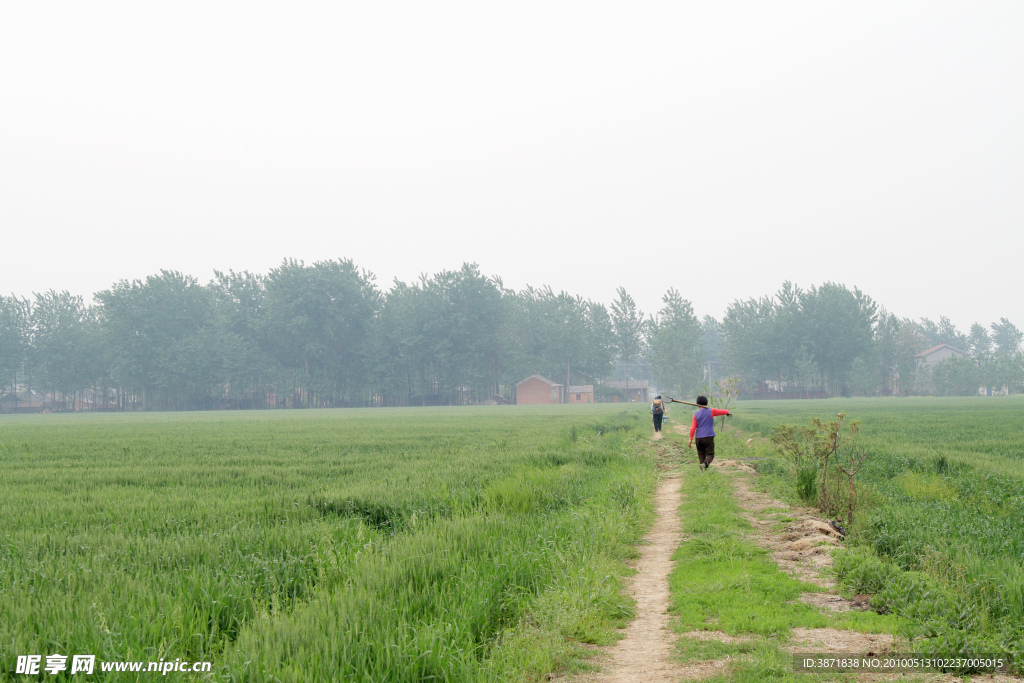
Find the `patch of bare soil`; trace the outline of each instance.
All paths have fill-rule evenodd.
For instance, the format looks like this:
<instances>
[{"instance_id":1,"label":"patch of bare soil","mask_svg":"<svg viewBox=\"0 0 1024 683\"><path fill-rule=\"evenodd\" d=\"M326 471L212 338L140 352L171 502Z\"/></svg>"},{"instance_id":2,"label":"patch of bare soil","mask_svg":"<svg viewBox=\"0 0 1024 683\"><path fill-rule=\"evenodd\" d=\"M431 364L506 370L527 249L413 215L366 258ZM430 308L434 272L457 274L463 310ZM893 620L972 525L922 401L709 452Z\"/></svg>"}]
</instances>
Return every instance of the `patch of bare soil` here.
<instances>
[{"instance_id":1,"label":"patch of bare soil","mask_svg":"<svg viewBox=\"0 0 1024 683\"><path fill-rule=\"evenodd\" d=\"M835 594L827 593L803 593L800 597L800 601L816 607L823 612L830 613L838 613L858 609L865 610L869 608L867 601L854 599L855 600L847 600Z\"/></svg>"},{"instance_id":2,"label":"patch of bare soil","mask_svg":"<svg viewBox=\"0 0 1024 683\"><path fill-rule=\"evenodd\" d=\"M657 518L641 549L641 555L628 589L636 604L636 617L625 630L625 635L599 662L602 666L602 672L583 675L572 680L582 683L624 683L642 680L646 683L654 683L702 678L715 674L717 663L697 663L702 667L699 674L673 662L671 656L674 641L670 629L670 618L667 612L670 597L668 579L672 566L671 556L680 543L681 525L678 512L681 501L679 475L672 475L660 480L655 499Z\"/></svg>"},{"instance_id":3,"label":"patch of bare soil","mask_svg":"<svg viewBox=\"0 0 1024 683\"><path fill-rule=\"evenodd\" d=\"M733 476L735 495L746 517L754 528L755 542L769 550L780 568L801 580L826 588L834 587L835 581L821 572L831 564L831 553L843 536L827 522L805 508L792 508L787 504L773 499L766 494L753 490L747 476ZM720 463L714 462L711 466L746 472L751 470L743 462L726 460ZM766 513L770 510L785 512L781 520ZM847 600L847 609L862 608ZM836 611L837 602L844 599L835 596L837 601L833 601L832 611Z\"/></svg>"},{"instance_id":4,"label":"patch of bare soil","mask_svg":"<svg viewBox=\"0 0 1024 683\"><path fill-rule=\"evenodd\" d=\"M826 628L811 629L805 628L793 628L787 649L791 652L838 653L883 654L893 652L894 641L890 634L868 634L851 631Z\"/></svg>"},{"instance_id":5,"label":"patch of bare soil","mask_svg":"<svg viewBox=\"0 0 1024 683\"><path fill-rule=\"evenodd\" d=\"M754 639L752 637L740 636L732 636L720 631L690 631L680 634L681 638L704 641L715 641L727 644L748 642Z\"/></svg>"},{"instance_id":6,"label":"patch of bare soil","mask_svg":"<svg viewBox=\"0 0 1024 683\"><path fill-rule=\"evenodd\" d=\"M689 434L689 426L681 423L671 425L670 429L675 433L687 435Z\"/></svg>"},{"instance_id":7,"label":"patch of bare soil","mask_svg":"<svg viewBox=\"0 0 1024 683\"><path fill-rule=\"evenodd\" d=\"M801 580L827 588L835 588L835 580L823 574L823 569L831 565L831 553L843 536L827 522L806 509L792 507L752 488L746 474L732 476L736 497L755 531L755 542L770 551L773 558L782 570ZM885 653L894 651L895 643L890 634L868 634L845 630L795 628L791 633L791 639L787 649L791 652L849 653ZM866 596L857 596L852 601L830 592L826 593L803 593L800 600L827 612L837 612L868 608ZM720 466L726 469L730 468L729 461L724 461ZM773 517L769 511L774 511L782 516Z\"/></svg>"}]
</instances>

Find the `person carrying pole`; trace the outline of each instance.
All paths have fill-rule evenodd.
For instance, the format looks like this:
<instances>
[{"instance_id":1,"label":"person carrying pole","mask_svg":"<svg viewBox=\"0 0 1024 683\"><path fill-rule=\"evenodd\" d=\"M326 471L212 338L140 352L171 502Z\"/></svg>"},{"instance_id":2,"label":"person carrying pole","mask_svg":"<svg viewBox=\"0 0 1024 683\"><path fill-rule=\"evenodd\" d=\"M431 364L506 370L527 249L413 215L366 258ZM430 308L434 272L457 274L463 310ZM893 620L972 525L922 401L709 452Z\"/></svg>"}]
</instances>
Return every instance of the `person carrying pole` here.
<instances>
[{"instance_id":1,"label":"person carrying pole","mask_svg":"<svg viewBox=\"0 0 1024 683\"><path fill-rule=\"evenodd\" d=\"M660 433L665 412L665 404L660 395L657 395L652 403L651 411L655 433Z\"/></svg>"},{"instance_id":2,"label":"person carrying pole","mask_svg":"<svg viewBox=\"0 0 1024 683\"><path fill-rule=\"evenodd\" d=\"M699 408L694 414L691 424L689 448L692 448L696 437L697 453L701 469L707 470L715 455L714 439L715 435L714 428L714 418L723 415L730 416L732 412L722 409L709 409L707 396L697 396L696 402Z\"/></svg>"}]
</instances>

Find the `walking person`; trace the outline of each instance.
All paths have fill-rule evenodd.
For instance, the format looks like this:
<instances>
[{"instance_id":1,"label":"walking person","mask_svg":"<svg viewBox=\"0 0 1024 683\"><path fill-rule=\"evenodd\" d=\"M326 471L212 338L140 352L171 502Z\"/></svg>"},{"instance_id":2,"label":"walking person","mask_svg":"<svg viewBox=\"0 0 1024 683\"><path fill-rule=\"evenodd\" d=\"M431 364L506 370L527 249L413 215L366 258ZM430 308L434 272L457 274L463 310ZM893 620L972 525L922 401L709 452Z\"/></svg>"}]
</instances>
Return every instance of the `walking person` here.
<instances>
[{"instance_id":1,"label":"walking person","mask_svg":"<svg viewBox=\"0 0 1024 683\"><path fill-rule=\"evenodd\" d=\"M714 418L723 415L730 416L732 412L722 409L709 409L707 396L697 396L696 403L700 406L694 414L691 424L689 448L692 448L696 437L697 451L700 467L706 471L714 458L715 451L714 440L715 435L714 428Z\"/></svg>"},{"instance_id":2,"label":"walking person","mask_svg":"<svg viewBox=\"0 0 1024 683\"><path fill-rule=\"evenodd\" d=\"M651 411L655 433L660 433L665 412L665 404L660 395L657 395L652 403Z\"/></svg>"}]
</instances>

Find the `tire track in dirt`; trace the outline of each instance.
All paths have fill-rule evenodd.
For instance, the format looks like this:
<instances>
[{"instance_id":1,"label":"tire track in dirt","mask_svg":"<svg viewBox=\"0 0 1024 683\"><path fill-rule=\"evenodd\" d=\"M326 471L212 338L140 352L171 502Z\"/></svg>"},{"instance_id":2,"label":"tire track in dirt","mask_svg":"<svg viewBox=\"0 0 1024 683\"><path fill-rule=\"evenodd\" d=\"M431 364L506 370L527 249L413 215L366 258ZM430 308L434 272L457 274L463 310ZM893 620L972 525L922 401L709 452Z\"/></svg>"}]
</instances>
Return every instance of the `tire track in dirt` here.
<instances>
[{"instance_id":1,"label":"tire track in dirt","mask_svg":"<svg viewBox=\"0 0 1024 683\"><path fill-rule=\"evenodd\" d=\"M831 552L839 543L840 535L826 522L805 509L792 507L752 488L750 478L757 475L741 461L727 460L715 464L729 479L734 491L734 496L753 530L752 541L771 553L772 558L781 570L799 580L828 589L829 593L804 593L800 600L817 607L822 611L837 612L863 608L863 601L844 599L835 593L836 581L822 572L832 564ZM787 649L791 652L842 653L892 653L896 644L890 634L870 634L830 628L793 628ZM782 529L777 528L780 519L770 517L770 511L783 513L787 521Z\"/></svg>"},{"instance_id":2,"label":"tire track in dirt","mask_svg":"<svg viewBox=\"0 0 1024 683\"><path fill-rule=\"evenodd\" d=\"M836 581L823 571L832 565L831 553L839 544L840 535L823 519L809 510L788 505L752 488L750 479L757 476L754 470L741 461L726 460L712 464L730 479L737 502L754 530L752 540L770 552L779 569L798 579L828 589L826 593L804 593L800 599L827 613L867 608L867 595L846 599L836 593ZM793 628L786 649L791 652L812 652L824 654L853 653L886 653L897 649L897 644L890 634L871 634L828 628ZM850 680L866 682L907 680L908 674L879 673L848 674ZM909 675L911 679L933 683L959 683L966 680L955 675L923 673ZM1003 683L1023 680L1019 677L1003 674L973 675L970 680ZM772 519L770 511L782 512L788 520L780 531L777 527L780 519Z\"/></svg>"}]
</instances>

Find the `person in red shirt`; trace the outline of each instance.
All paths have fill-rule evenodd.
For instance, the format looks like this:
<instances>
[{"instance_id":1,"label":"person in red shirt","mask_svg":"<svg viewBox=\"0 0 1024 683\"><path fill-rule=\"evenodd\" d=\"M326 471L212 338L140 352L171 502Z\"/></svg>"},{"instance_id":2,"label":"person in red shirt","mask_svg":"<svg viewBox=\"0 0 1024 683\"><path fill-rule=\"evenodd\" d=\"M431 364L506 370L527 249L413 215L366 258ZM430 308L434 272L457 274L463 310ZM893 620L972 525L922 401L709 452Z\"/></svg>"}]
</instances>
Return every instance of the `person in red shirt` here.
<instances>
[{"instance_id":1,"label":"person in red shirt","mask_svg":"<svg viewBox=\"0 0 1024 683\"><path fill-rule=\"evenodd\" d=\"M714 458L715 451L714 442L714 418L723 415L730 416L732 412L722 409L709 409L707 396L698 396L696 402L700 407L695 413L691 423L689 447L692 448L696 437L697 452L701 469L706 470Z\"/></svg>"}]
</instances>

